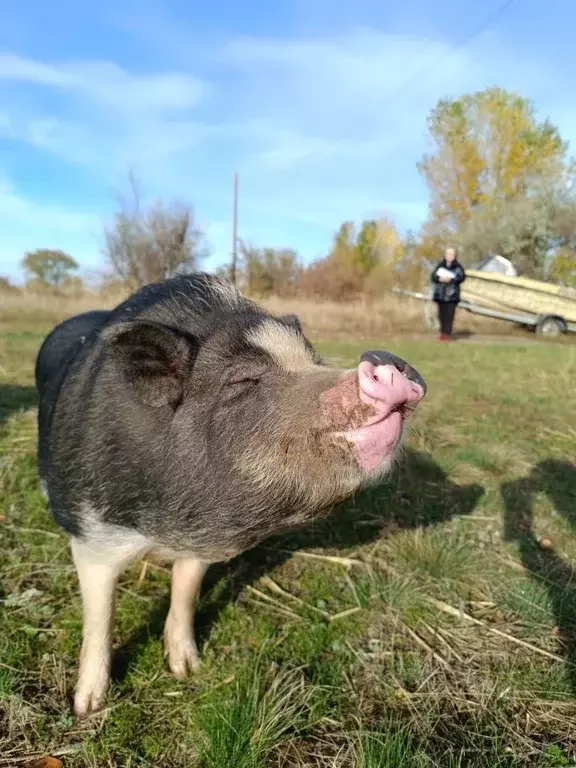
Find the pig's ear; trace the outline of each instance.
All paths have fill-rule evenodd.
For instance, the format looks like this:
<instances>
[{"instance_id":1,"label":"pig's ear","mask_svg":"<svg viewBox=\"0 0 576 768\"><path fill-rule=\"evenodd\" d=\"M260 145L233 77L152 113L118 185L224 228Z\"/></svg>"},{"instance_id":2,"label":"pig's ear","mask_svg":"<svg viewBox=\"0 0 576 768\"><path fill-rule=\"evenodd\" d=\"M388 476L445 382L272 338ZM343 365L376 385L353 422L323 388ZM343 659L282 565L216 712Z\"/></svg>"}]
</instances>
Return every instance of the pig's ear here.
<instances>
[{"instance_id":1,"label":"pig's ear","mask_svg":"<svg viewBox=\"0 0 576 768\"><path fill-rule=\"evenodd\" d=\"M278 318L281 322L294 328L301 333L303 333L302 327L298 317L294 314L287 314Z\"/></svg>"},{"instance_id":2,"label":"pig's ear","mask_svg":"<svg viewBox=\"0 0 576 768\"><path fill-rule=\"evenodd\" d=\"M110 355L126 379L133 387L140 400L150 406L159 407L169 405L175 407L182 398L184 380L191 369L196 355L197 344L193 338L160 324L144 322L122 322L105 329L101 337L107 348Z\"/></svg>"}]
</instances>

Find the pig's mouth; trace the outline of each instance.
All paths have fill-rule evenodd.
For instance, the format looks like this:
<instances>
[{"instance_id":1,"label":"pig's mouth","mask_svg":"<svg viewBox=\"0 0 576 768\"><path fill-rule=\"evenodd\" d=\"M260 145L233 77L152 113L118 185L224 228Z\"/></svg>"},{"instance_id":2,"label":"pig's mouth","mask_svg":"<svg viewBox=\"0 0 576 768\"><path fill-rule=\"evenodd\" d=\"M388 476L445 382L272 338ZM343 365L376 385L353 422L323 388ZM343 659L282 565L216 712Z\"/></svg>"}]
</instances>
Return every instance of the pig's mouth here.
<instances>
[{"instance_id":1,"label":"pig's mouth","mask_svg":"<svg viewBox=\"0 0 576 768\"><path fill-rule=\"evenodd\" d=\"M403 434L405 419L413 409L406 406L402 406L391 410L384 416L370 422L358 428L338 432L335 436L345 439L348 444L355 459L360 468L368 473L379 469L385 460L389 459L400 443Z\"/></svg>"},{"instance_id":2,"label":"pig's mouth","mask_svg":"<svg viewBox=\"0 0 576 768\"><path fill-rule=\"evenodd\" d=\"M356 386L356 394L348 402L355 397L360 410L352 408L348 412L349 419L345 428L333 433L335 437L344 440L361 471L373 476L382 473L390 466L393 455L402 438L405 419L413 412L426 393L426 385L421 376L403 360L385 352L371 352L364 355L359 366L356 379L347 378L347 387L353 382Z\"/></svg>"}]
</instances>

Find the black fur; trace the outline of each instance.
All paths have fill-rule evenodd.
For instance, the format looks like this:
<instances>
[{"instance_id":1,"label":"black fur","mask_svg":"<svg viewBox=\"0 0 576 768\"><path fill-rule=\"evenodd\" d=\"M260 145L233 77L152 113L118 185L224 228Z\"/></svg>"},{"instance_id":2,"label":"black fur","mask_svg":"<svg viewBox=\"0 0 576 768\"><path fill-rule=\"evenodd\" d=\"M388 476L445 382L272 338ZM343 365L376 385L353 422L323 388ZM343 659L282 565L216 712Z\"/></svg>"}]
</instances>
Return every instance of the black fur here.
<instances>
[{"instance_id":1,"label":"black fur","mask_svg":"<svg viewBox=\"0 0 576 768\"><path fill-rule=\"evenodd\" d=\"M112 312L104 310L94 310L70 318L59 324L46 338L41 347L36 360L35 373L36 385L41 398L44 394L47 385L50 379L53 387L56 379L62 380L69 365L80 346L100 327L107 321Z\"/></svg>"}]
</instances>

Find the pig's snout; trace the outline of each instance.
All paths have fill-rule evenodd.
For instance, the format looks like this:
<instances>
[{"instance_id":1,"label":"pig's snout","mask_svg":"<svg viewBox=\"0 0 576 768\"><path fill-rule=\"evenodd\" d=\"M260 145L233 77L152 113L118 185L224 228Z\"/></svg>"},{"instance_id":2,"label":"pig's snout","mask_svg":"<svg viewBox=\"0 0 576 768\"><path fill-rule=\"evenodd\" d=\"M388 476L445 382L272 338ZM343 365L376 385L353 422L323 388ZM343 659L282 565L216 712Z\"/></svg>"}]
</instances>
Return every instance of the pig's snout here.
<instances>
[{"instance_id":1,"label":"pig's snout","mask_svg":"<svg viewBox=\"0 0 576 768\"><path fill-rule=\"evenodd\" d=\"M381 471L388 467L387 463L402 438L404 416L422 400L426 393L426 384L418 372L401 358L384 351L370 351L363 354L358 367L355 398L365 405L371 407L363 415L362 423L337 434L343 436L349 444L360 468L369 473Z\"/></svg>"},{"instance_id":2,"label":"pig's snout","mask_svg":"<svg viewBox=\"0 0 576 768\"><path fill-rule=\"evenodd\" d=\"M400 409L404 406L415 406L424 396L421 388L416 384L409 381L394 365L385 365L375 366L368 362L362 362L358 368L359 390L359 396L362 403L374 406L379 417L385 416L393 410Z\"/></svg>"},{"instance_id":3,"label":"pig's snout","mask_svg":"<svg viewBox=\"0 0 576 768\"><path fill-rule=\"evenodd\" d=\"M388 352L382 351L371 351L364 354L358 367L359 396L361 401L376 408L377 413L381 416L397 409L402 410L405 405L415 407L426 394L426 384L418 372L404 360Z\"/></svg>"},{"instance_id":4,"label":"pig's snout","mask_svg":"<svg viewBox=\"0 0 576 768\"><path fill-rule=\"evenodd\" d=\"M385 401L393 405L400 405L406 403L417 403L426 395L427 387L425 381L415 368L399 357L388 351L368 351L362 355L358 371L360 392L378 401Z\"/></svg>"}]
</instances>

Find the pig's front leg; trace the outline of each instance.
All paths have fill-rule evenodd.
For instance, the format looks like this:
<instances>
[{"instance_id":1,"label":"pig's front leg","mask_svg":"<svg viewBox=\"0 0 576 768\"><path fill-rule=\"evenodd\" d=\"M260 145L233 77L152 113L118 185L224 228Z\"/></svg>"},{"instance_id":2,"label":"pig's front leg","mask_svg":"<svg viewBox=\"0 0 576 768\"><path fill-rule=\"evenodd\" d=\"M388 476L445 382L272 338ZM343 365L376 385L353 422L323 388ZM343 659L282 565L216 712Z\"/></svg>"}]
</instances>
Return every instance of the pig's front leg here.
<instances>
[{"instance_id":1,"label":"pig's front leg","mask_svg":"<svg viewBox=\"0 0 576 768\"><path fill-rule=\"evenodd\" d=\"M171 601L164 632L164 643L170 669L177 678L184 679L190 671L197 669L201 665L194 635L194 620L196 603L208 564L196 558L183 558L175 561L172 568Z\"/></svg>"},{"instance_id":2,"label":"pig's front leg","mask_svg":"<svg viewBox=\"0 0 576 768\"><path fill-rule=\"evenodd\" d=\"M109 683L111 655L111 644L115 604L115 589L119 575L137 553L127 553L126 549L116 550L112 546L106 552L93 548L88 541L72 539L72 554L79 578L83 607L83 634L78 677L74 700L74 711L78 717L100 710L105 702Z\"/></svg>"}]
</instances>

